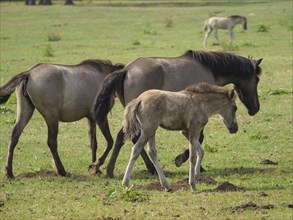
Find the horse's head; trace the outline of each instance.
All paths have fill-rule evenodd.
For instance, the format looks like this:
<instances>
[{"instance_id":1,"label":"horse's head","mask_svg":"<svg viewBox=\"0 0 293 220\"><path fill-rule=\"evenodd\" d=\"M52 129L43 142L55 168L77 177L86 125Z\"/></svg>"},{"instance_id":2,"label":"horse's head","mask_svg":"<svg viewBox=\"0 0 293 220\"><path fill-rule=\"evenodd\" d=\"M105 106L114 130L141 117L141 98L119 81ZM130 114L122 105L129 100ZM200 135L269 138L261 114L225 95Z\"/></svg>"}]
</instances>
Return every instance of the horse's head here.
<instances>
[{"instance_id":1,"label":"horse's head","mask_svg":"<svg viewBox=\"0 0 293 220\"><path fill-rule=\"evenodd\" d=\"M238 126L236 116L237 106L235 101L237 96L235 90L233 89L228 92L228 103L226 107L220 112L221 117L230 133L236 133L238 130Z\"/></svg>"},{"instance_id":2,"label":"horse's head","mask_svg":"<svg viewBox=\"0 0 293 220\"><path fill-rule=\"evenodd\" d=\"M246 32L247 28L247 21L246 17L242 17L241 25L242 25L243 30L245 30Z\"/></svg>"},{"instance_id":3,"label":"horse's head","mask_svg":"<svg viewBox=\"0 0 293 220\"><path fill-rule=\"evenodd\" d=\"M254 74L248 73L250 77L240 78L235 84L235 88L241 101L246 107L248 110L249 115L254 115L259 111L260 107L260 105L258 97L257 87L260 79L259 80L259 75L261 71L261 69L259 65L263 59L255 60L252 59L250 60L253 66L254 70Z\"/></svg>"}]
</instances>

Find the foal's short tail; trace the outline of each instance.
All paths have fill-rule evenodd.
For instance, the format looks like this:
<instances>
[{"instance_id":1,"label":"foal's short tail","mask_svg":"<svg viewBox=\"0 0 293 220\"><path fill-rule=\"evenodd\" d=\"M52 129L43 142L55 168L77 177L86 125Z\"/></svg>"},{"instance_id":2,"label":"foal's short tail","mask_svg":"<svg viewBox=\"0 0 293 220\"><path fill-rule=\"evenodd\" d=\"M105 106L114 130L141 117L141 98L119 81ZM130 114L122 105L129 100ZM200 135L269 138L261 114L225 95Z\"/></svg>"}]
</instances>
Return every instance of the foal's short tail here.
<instances>
[{"instance_id":1,"label":"foal's short tail","mask_svg":"<svg viewBox=\"0 0 293 220\"><path fill-rule=\"evenodd\" d=\"M18 85L22 82L26 80L29 74L29 72L27 71L19 74L10 79L4 86L0 87L0 104L3 104L7 102L11 95L15 90Z\"/></svg>"},{"instance_id":2,"label":"foal's short tail","mask_svg":"<svg viewBox=\"0 0 293 220\"><path fill-rule=\"evenodd\" d=\"M141 101L137 99L134 99L126 106L124 114L123 130L125 134L125 136L124 134L125 140L131 140L135 137L140 134L141 126L139 121L138 120L137 116L138 108L140 105Z\"/></svg>"}]
</instances>

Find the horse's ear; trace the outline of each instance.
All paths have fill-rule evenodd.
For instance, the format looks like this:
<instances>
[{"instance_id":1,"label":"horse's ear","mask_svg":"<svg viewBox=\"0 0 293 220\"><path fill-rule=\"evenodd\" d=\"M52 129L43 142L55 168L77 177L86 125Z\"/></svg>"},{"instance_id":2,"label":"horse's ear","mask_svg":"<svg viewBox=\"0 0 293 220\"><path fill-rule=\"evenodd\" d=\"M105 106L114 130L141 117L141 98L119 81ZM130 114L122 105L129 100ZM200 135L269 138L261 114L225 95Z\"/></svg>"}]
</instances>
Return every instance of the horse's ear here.
<instances>
[{"instance_id":1,"label":"horse's ear","mask_svg":"<svg viewBox=\"0 0 293 220\"><path fill-rule=\"evenodd\" d=\"M231 101L234 101L236 98L237 97L235 89L231 89L228 93L228 96Z\"/></svg>"},{"instance_id":2,"label":"horse's ear","mask_svg":"<svg viewBox=\"0 0 293 220\"><path fill-rule=\"evenodd\" d=\"M263 58L262 58L258 60L256 60L256 66L257 66L262 62Z\"/></svg>"}]
</instances>

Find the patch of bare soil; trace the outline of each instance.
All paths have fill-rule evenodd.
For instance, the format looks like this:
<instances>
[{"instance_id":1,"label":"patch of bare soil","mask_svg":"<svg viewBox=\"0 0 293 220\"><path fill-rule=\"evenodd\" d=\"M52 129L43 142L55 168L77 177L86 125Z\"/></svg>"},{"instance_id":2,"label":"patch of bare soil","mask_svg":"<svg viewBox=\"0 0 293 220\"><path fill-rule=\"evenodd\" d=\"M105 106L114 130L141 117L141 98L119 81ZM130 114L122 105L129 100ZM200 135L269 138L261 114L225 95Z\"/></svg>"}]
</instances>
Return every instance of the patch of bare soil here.
<instances>
[{"instance_id":1,"label":"patch of bare soil","mask_svg":"<svg viewBox=\"0 0 293 220\"><path fill-rule=\"evenodd\" d=\"M228 182L225 182L221 184L216 187L213 191L227 192L228 191L235 191L244 190L244 188L243 187L239 187L232 184Z\"/></svg>"},{"instance_id":2,"label":"patch of bare soil","mask_svg":"<svg viewBox=\"0 0 293 220\"><path fill-rule=\"evenodd\" d=\"M278 165L278 163L268 159L266 159L261 161L260 160L260 164L273 165Z\"/></svg>"},{"instance_id":3,"label":"patch of bare soil","mask_svg":"<svg viewBox=\"0 0 293 220\"><path fill-rule=\"evenodd\" d=\"M233 213L238 212L242 212L246 210L250 210L265 209L273 209L274 207L274 205L270 204L265 205L261 206L259 206L256 204L252 202L250 202L237 206L231 208Z\"/></svg>"},{"instance_id":4,"label":"patch of bare soil","mask_svg":"<svg viewBox=\"0 0 293 220\"><path fill-rule=\"evenodd\" d=\"M41 170L42 171L31 172L20 174L15 178L43 178L48 177L52 178L61 177L55 171ZM88 178L86 175L78 175L78 176L73 174L67 173L66 177L73 177L77 176L79 178L84 179L84 180Z\"/></svg>"},{"instance_id":5,"label":"patch of bare soil","mask_svg":"<svg viewBox=\"0 0 293 220\"><path fill-rule=\"evenodd\" d=\"M189 183L188 182L188 178L186 178L181 180L171 185L172 189L173 192L182 189L190 189ZM146 190L164 191L164 189L161 185L160 182L154 182L156 183L151 183L147 185L141 186L143 185L136 185L136 188ZM213 179L206 176L201 176L197 179L197 183L200 183L210 185L215 185L219 183Z\"/></svg>"},{"instance_id":6,"label":"patch of bare soil","mask_svg":"<svg viewBox=\"0 0 293 220\"><path fill-rule=\"evenodd\" d=\"M31 172L20 174L16 177L19 178L29 178L44 177L58 177L58 174L57 173L53 171L41 170L42 171Z\"/></svg>"},{"instance_id":7,"label":"patch of bare soil","mask_svg":"<svg viewBox=\"0 0 293 220\"><path fill-rule=\"evenodd\" d=\"M117 217L119 218L109 217L98 217L97 220L121 220L124 218Z\"/></svg>"}]
</instances>

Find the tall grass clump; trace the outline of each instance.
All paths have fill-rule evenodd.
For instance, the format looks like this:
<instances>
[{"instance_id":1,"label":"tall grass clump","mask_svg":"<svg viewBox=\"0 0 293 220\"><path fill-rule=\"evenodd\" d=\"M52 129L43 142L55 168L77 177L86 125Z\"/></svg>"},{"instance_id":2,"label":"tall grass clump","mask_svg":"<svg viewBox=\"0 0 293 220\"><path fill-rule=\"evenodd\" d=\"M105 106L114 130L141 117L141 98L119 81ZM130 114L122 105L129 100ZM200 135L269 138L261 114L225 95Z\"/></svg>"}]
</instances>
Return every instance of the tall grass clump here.
<instances>
[{"instance_id":1,"label":"tall grass clump","mask_svg":"<svg viewBox=\"0 0 293 220\"><path fill-rule=\"evenodd\" d=\"M257 27L257 32L268 32L269 31L269 27L266 25L262 24L258 24Z\"/></svg>"},{"instance_id":2,"label":"tall grass clump","mask_svg":"<svg viewBox=\"0 0 293 220\"><path fill-rule=\"evenodd\" d=\"M61 36L57 33L55 32L51 32L53 33L48 34L48 41L56 42L61 40Z\"/></svg>"},{"instance_id":3,"label":"tall grass clump","mask_svg":"<svg viewBox=\"0 0 293 220\"><path fill-rule=\"evenodd\" d=\"M52 45L47 45L45 48L43 55L45 57L53 57L54 56L54 52L52 47L50 46Z\"/></svg>"}]
</instances>

